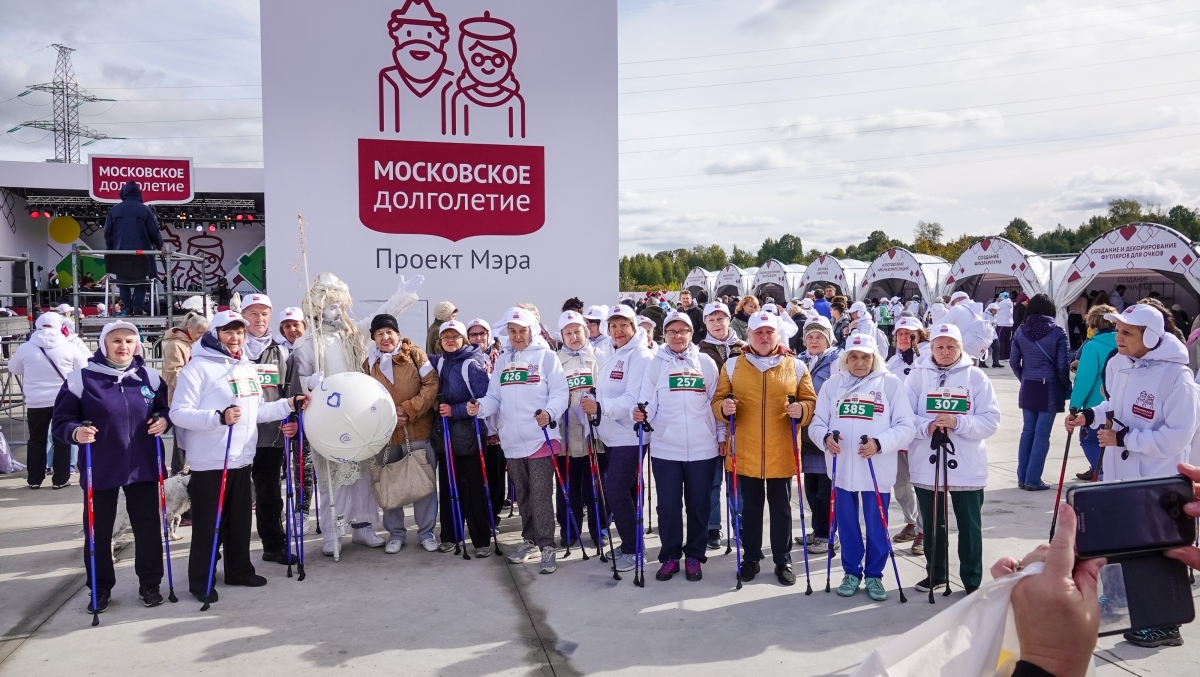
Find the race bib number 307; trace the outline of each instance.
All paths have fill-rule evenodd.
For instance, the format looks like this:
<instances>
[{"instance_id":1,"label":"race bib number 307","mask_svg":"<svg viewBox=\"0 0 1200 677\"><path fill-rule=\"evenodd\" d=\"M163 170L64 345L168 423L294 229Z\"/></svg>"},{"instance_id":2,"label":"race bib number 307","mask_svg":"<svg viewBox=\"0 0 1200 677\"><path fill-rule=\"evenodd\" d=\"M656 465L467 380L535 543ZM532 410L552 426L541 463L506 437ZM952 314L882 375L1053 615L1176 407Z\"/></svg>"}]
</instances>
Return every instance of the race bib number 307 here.
<instances>
[{"instance_id":1,"label":"race bib number 307","mask_svg":"<svg viewBox=\"0 0 1200 677\"><path fill-rule=\"evenodd\" d=\"M524 384L529 382L529 371L528 366L524 363L512 363L503 370L500 377L500 381L501 385Z\"/></svg>"},{"instance_id":2,"label":"race bib number 307","mask_svg":"<svg viewBox=\"0 0 1200 677\"><path fill-rule=\"evenodd\" d=\"M873 401L867 400L860 400L857 396L853 396L844 400L838 401L838 417L845 419L855 419L870 420L874 418L876 410L876 405Z\"/></svg>"},{"instance_id":3,"label":"race bib number 307","mask_svg":"<svg viewBox=\"0 0 1200 677\"><path fill-rule=\"evenodd\" d=\"M926 403L926 413L933 414L967 414L970 410L970 400L965 390L960 388L938 391L932 391L927 394Z\"/></svg>"}]
</instances>

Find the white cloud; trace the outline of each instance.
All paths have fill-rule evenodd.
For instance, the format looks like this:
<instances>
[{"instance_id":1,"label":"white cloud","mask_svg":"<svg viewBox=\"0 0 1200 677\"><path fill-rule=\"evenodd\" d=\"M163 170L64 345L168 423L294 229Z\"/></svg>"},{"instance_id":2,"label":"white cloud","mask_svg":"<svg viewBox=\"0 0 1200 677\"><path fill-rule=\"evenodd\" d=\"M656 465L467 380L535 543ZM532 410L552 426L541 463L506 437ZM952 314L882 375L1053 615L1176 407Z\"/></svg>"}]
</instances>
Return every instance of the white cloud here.
<instances>
[{"instance_id":1,"label":"white cloud","mask_svg":"<svg viewBox=\"0 0 1200 677\"><path fill-rule=\"evenodd\" d=\"M722 159L708 163L703 167L703 171L710 174L717 174L758 170L776 168L790 164L787 156L782 152L774 148L761 148L751 151L737 152Z\"/></svg>"},{"instance_id":2,"label":"white cloud","mask_svg":"<svg viewBox=\"0 0 1200 677\"><path fill-rule=\"evenodd\" d=\"M670 203L666 200L651 200L633 190L624 190L620 192L619 213L625 215L660 213L667 210Z\"/></svg>"},{"instance_id":3,"label":"white cloud","mask_svg":"<svg viewBox=\"0 0 1200 677\"><path fill-rule=\"evenodd\" d=\"M944 135L948 132L967 132L978 131L990 135L1001 134L1005 128L1003 116L999 111L970 109L962 111L943 112L897 109L885 114L879 114L853 119L844 119L833 118L822 120L810 115L801 116L779 126L775 131L782 139L801 139L813 141L846 141L858 139L860 134L869 134L872 139L898 134L923 136Z\"/></svg>"},{"instance_id":4,"label":"white cloud","mask_svg":"<svg viewBox=\"0 0 1200 677\"><path fill-rule=\"evenodd\" d=\"M1096 166L1056 180L1057 194L1034 204L1034 210L1041 212L1085 212L1106 210L1109 202L1114 199L1134 199L1146 205L1152 204L1169 206L1189 202L1189 193L1174 180L1160 177L1142 169Z\"/></svg>"},{"instance_id":5,"label":"white cloud","mask_svg":"<svg viewBox=\"0 0 1200 677\"><path fill-rule=\"evenodd\" d=\"M905 191L878 204L878 209L887 212L919 212L956 205L958 200L922 195L909 191Z\"/></svg>"}]
</instances>

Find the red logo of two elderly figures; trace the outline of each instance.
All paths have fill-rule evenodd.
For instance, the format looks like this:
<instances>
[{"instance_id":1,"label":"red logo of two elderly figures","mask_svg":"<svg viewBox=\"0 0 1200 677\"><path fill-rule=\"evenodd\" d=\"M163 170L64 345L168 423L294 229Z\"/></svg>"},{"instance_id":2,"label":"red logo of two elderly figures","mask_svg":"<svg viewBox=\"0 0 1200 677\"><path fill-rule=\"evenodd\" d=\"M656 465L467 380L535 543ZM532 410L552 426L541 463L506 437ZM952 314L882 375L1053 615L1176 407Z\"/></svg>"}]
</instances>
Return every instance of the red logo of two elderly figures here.
<instances>
[{"instance_id":1,"label":"red logo of two elderly figures","mask_svg":"<svg viewBox=\"0 0 1200 677\"><path fill-rule=\"evenodd\" d=\"M434 11L428 0L406 0L402 8L392 12L388 28L395 45L392 51L393 64L379 72L379 131L407 132L419 127L420 118L411 113L437 101L440 108L440 134L468 136L485 131L506 132L509 138L525 137L524 101L512 69L517 53L514 28L510 23L491 17L490 11L459 23L458 51L464 68L456 81L454 71L447 69L446 44L450 37L450 28L445 15Z\"/></svg>"}]
</instances>

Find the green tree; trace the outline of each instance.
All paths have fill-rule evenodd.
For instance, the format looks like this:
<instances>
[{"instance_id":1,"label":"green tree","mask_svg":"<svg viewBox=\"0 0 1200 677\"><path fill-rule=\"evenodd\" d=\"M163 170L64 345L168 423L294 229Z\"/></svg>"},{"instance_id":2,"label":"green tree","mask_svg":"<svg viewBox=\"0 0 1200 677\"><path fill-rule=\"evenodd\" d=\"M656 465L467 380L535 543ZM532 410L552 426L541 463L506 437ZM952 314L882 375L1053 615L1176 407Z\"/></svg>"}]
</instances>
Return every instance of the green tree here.
<instances>
[{"instance_id":1,"label":"green tree","mask_svg":"<svg viewBox=\"0 0 1200 677\"><path fill-rule=\"evenodd\" d=\"M757 257L753 254L745 250L740 249L737 245L734 245L730 259L730 263L732 263L740 268L745 268L757 266Z\"/></svg>"},{"instance_id":2,"label":"green tree","mask_svg":"<svg viewBox=\"0 0 1200 677\"><path fill-rule=\"evenodd\" d=\"M943 234L943 228L940 223L919 221L914 231L914 241L912 247L913 252L941 256L943 247L941 241Z\"/></svg>"},{"instance_id":3,"label":"green tree","mask_svg":"<svg viewBox=\"0 0 1200 677\"><path fill-rule=\"evenodd\" d=\"M1114 199L1109 202L1109 208L1108 219L1112 226L1115 227L1143 220L1142 206L1138 201L1131 199Z\"/></svg>"},{"instance_id":4,"label":"green tree","mask_svg":"<svg viewBox=\"0 0 1200 677\"><path fill-rule=\"evenodd\" d=\"M1005 238L1021 246L1027 246L1034 240L1035 236L1032 228L1023 218L1017 217L1012 219L1001 234Z\"/></svg>"}]
</instances>

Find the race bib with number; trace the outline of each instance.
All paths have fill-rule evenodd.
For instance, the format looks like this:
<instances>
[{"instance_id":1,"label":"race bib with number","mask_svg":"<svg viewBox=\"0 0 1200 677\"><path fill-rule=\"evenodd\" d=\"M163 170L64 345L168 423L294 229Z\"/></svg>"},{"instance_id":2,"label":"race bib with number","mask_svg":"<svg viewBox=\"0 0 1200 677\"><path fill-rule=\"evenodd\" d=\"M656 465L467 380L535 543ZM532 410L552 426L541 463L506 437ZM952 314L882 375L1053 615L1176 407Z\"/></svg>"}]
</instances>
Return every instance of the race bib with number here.
<instances>
[{"instance_id":1,"label":"race bib with number","mask_svg":"<svg viewBox=\"0 0 1200 677\"><path fill-rule=\"evenodd\" d=\"M967 391L963 388L946 388L927 392L926 403L926 414L967 414L970 410L970 400Z\"/></svg>"},{"instance_id":2,"label":"race bib with number","mask_svg":"<svg viewBox=\"0 0 1200 677\"><path fill-rule=\"evenodd\" d=\"M528 364L523 362L512 362L502 372L500 378L501 385L524 384L529 382L529 371Z\"/></svg>"},{"instance_id":3,"label":"race bib with number","mask_svg":"<svg viewBox=\"0 0 1200 677\"><path fill-rule=\"evenodd\" d=\"M585 390L594 386L594 377L590 370L586 368L575 369L566 373L566 379L569 390L573 391L580 390Z\"/></svg>"},{"instance_id":4,"label":"race bib with number","mask_svg":"<svg viewBox=\"0 0 1200 677\"><path fill-rule=\"evenodd\" d=\"M872 420L875 416L877 404L871 400L861 399L856 395L852 395L838 402L838 417L844 419L849 419Z\"/></svg>"},{"instance_id":5,"label":"race bib with number","mask_svg":"<svg viewBox=\"0 0 1200 677\"><path fill-rule=\"evenodd\" d=\"M234 397L255 397L260 395L261 391L258 378L241 375L230 375L227 379Z\"/></svg>"},{"instance_id":6,"label":"race bib with number","mask_svg":"<svg viewBox=\"0 0 1200 677\"><path fill-rule=\"evenodd\" d=\"M278 366L275 364L256 364L256 371L259 385L263 387L271 387L278 388L280 381Z\"/></svg>"},{"instance_id":7,"label":"race bib with number","mask_svg":"<svg viewBox=\"0 0 1200 677\"><path fill-rule=\"evenodd\" d=\"M706 392L705 385L703 376L701 372L686 368L681 371L673 372L669 374L668 381L669 390L673 392Z\"/></svg>"}]
</instances>

